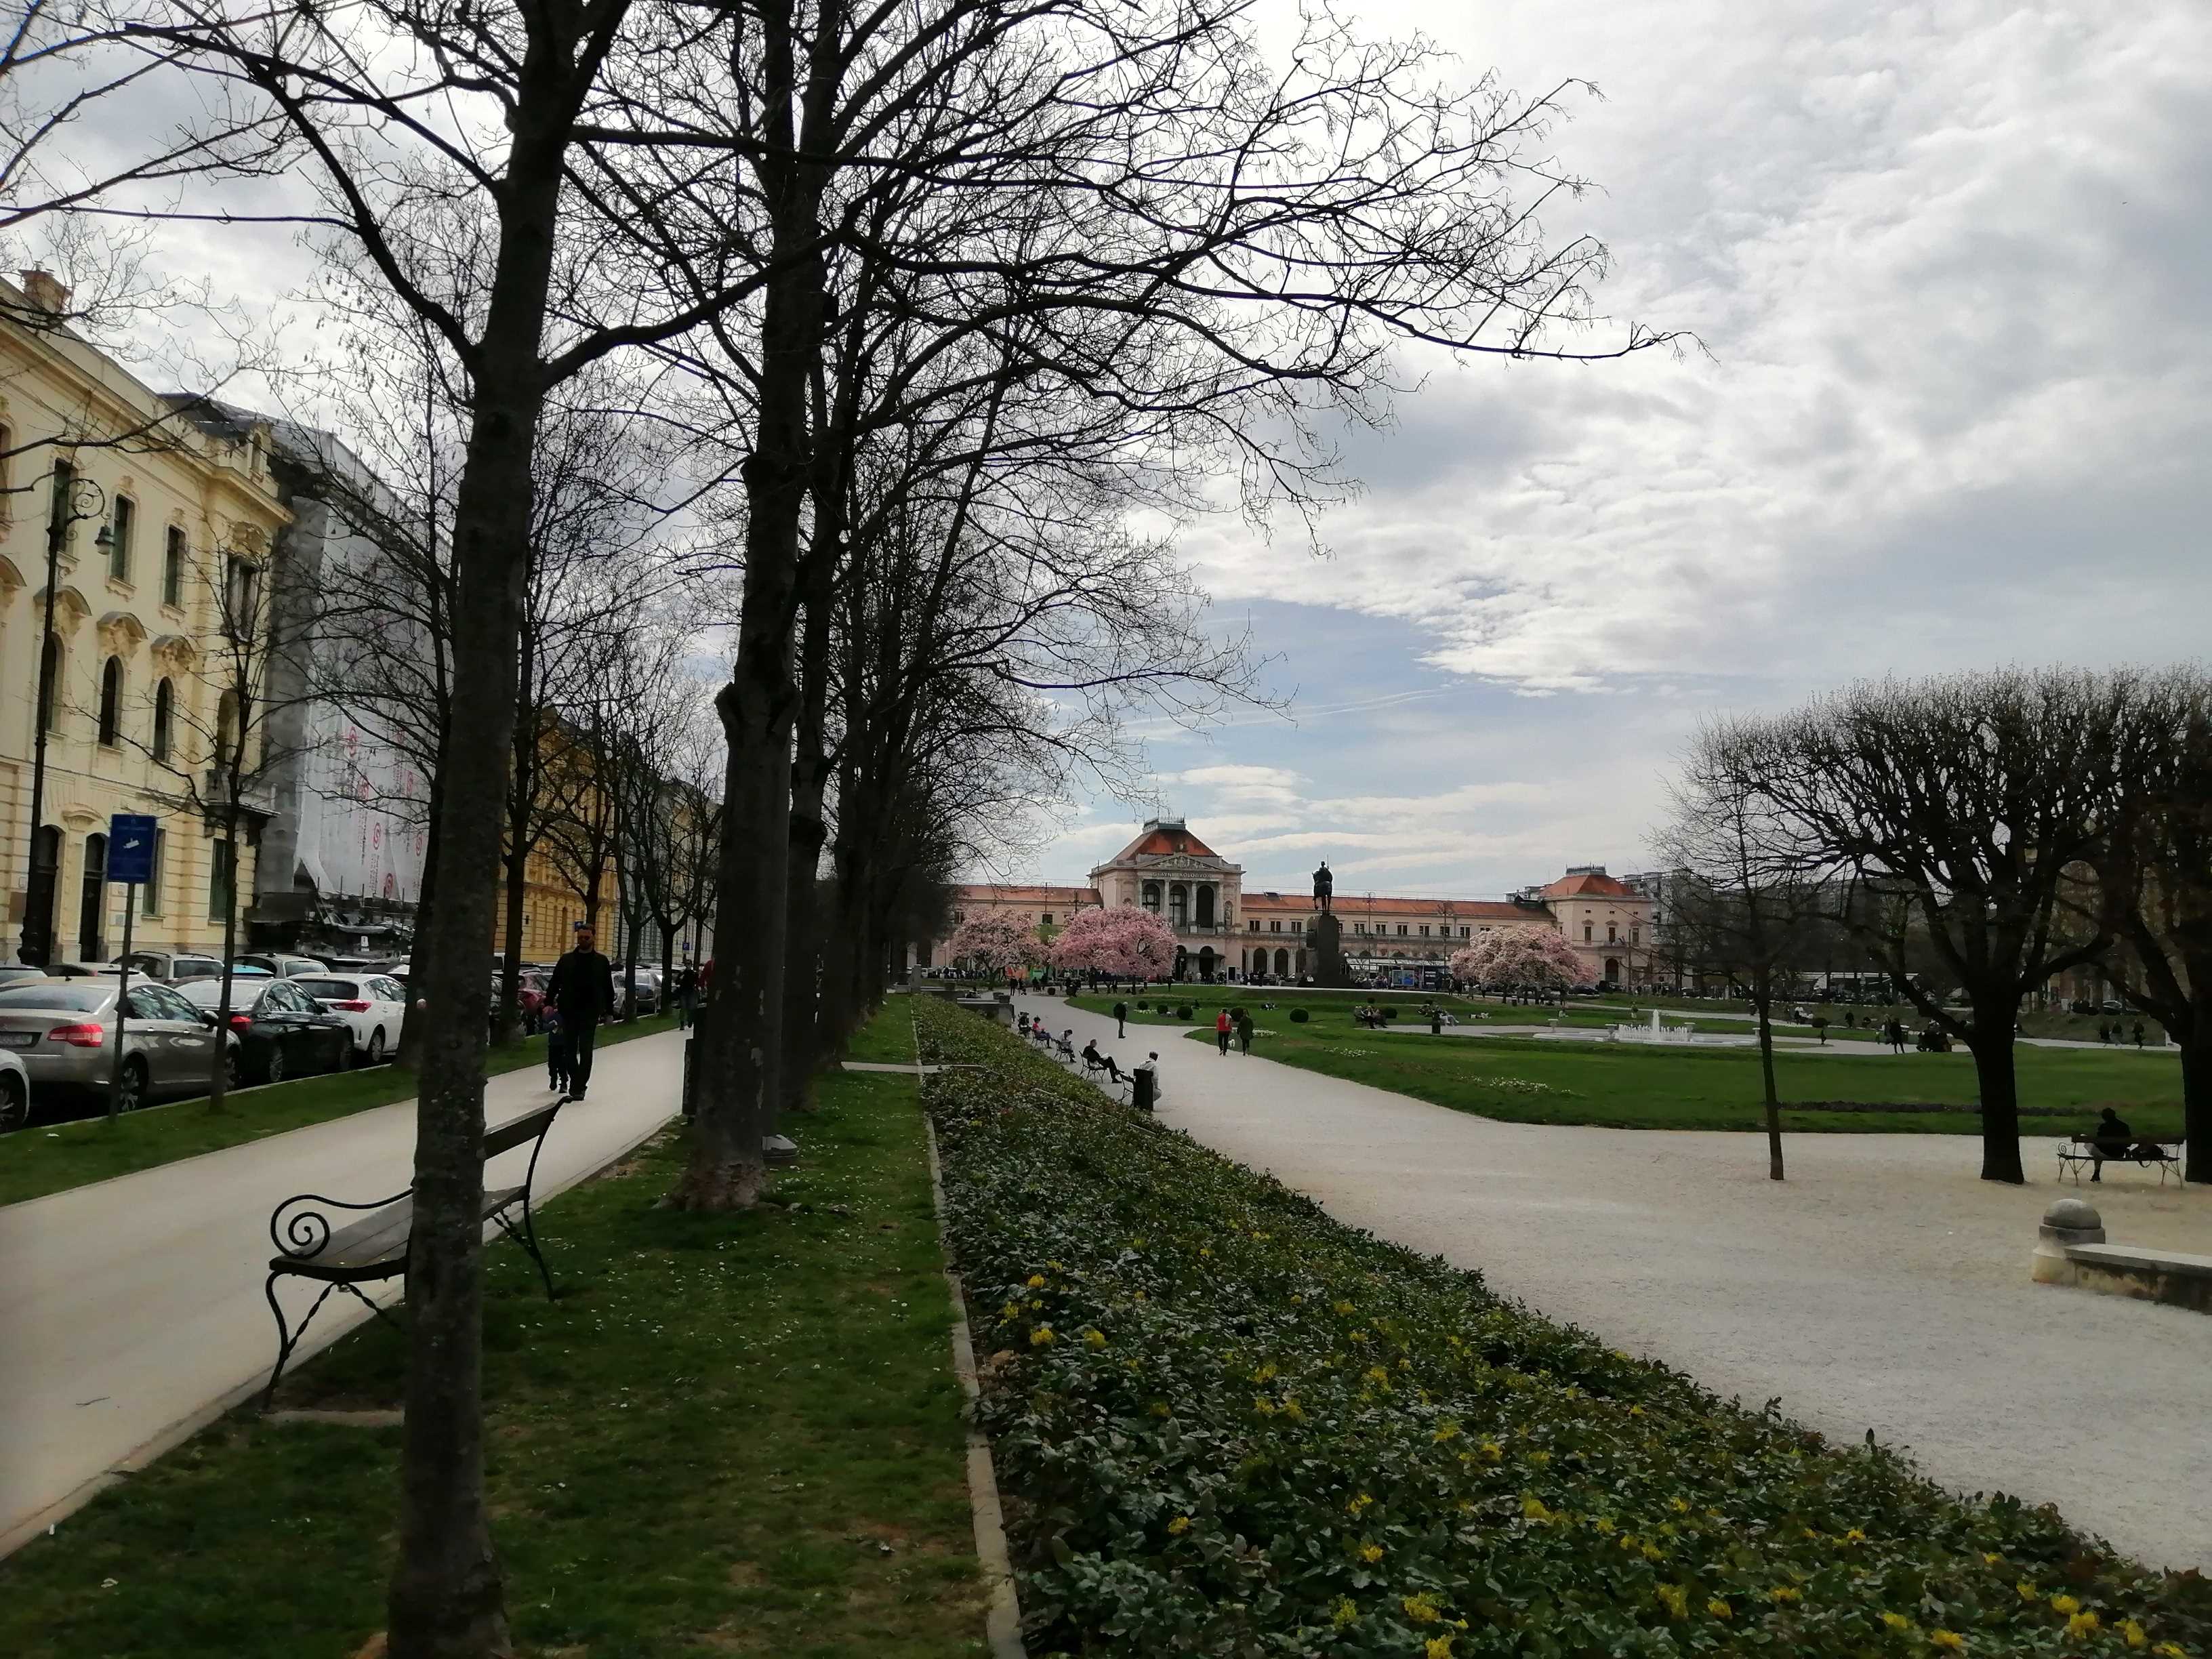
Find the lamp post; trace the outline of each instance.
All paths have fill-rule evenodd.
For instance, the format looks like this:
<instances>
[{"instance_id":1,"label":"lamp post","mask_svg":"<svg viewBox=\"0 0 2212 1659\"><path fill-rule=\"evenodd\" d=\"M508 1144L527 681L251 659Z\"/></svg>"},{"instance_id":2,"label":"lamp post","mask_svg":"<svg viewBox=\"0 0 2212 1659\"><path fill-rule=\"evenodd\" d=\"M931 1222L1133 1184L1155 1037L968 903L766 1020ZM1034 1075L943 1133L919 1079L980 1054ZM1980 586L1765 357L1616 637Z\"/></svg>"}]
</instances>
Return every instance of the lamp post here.
<instances>
[{"instance_id":1,"label":"lamp post","mask_svg":"<svg viewBox=\"0 0 2212 1659\"><path fill-rule=\"evenodd\" d=\"M106 507L104 491L93 481L70 473L57 478L47 537L43 634L33 666L38 678L34 711L33 787L29 817L25 907L18 955L22 963L44 967L52 960L54 897L58 872L54 861L42 855L42 828L48 738L59 675L46 673L47 651L52 648L61 554L74 523L101 517ZM103 524L94 545L103 551L112 545L112 532Z\"/></svg>"}]
</instances>

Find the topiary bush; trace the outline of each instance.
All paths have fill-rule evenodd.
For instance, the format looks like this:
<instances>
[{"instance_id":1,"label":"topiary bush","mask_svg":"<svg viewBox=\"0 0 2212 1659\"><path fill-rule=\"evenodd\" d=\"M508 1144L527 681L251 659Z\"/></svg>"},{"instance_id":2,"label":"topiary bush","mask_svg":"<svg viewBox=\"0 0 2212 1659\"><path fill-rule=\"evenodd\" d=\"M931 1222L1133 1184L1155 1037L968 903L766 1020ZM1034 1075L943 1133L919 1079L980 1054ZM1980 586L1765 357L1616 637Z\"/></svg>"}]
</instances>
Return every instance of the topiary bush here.
<instances>
[{"instance_id":1,"label":"topiary bush","mask_svg":"<svg viewBox=\"0 0 2212 1659\"><path fill-rule=\"evenodd\" d=\"M1194 1017L1194 1009L1190 1004L1178 1005L1175 1012L1177 1019L1188 1020Z\"/></svg>"},{"instance_id":2,"label":"topiary bush","mask_svg":"<svg viewBox=\"0 0 2212 1659\"><path fill-rule=\"evenodd\" d=\"M1788 1655L1792 1659L2174 1659L2212 1650L2212 1583L2149 1571L2017 1498L1951 1495L1878 1444L1832 1443L1771 1408L1754 1412L1488 1292L1480 1278L1336 1223L1310 1200L1121 1106L969 1014L925 999L915 1016L927 1058L972 1064L923 1082L943 1163L947 1239L981 1350L994 1355L976 1418L992 1439L1031 1653L1422 1659Z\"/></svg>"},{"instance_id":3,"label":"topiary bush","mask_svg":"<svg viewBox=\"0 0 2212 1659\"><path fill-rule=\"evenodd\" d=\"M1310 1017L1308 1011L1303 1007L1291 1010L1288 1018L1294 1023L1302 1024L1308 1023Z\"/></svg>"},{"instance_id":4,"label":"topiary bush","mask_svg":"<svg viewBox=\"0 0 2212 1659\"><path fill-rule=\"evenodd\" d=\"M1395 1022L1400 1017L1401 1010L1396 1005L1386 1005L1382 1010L1382 1018L1385 1023Z\"/></svg>"}]
</instances>

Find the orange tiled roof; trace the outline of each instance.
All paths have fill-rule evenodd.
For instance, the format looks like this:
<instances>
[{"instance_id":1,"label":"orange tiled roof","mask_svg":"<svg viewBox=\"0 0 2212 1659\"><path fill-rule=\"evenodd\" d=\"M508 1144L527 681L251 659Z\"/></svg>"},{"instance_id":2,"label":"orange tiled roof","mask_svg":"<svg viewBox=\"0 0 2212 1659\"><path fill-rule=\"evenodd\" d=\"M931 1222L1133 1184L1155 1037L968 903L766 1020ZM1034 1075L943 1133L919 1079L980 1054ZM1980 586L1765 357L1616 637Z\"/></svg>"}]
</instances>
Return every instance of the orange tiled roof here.
<instances>
[{"instance_id":1,"label":"orange tiled roof","mask_svg":"<svg viewBox=\"0 0 2212 1659\"><path fill-rule=\"evenodd\" d=\"M1333 899L1333 911L1340 916L1369 918L1382 916L1432 919L1445 915L1460 921L1541 923L1549 926L1549 918L1533 908L1500 902L1339 895ZM1310 895L1288 895L1247 890L1241 902L1245 914L1310 915L1317 909Z\"/></svg>"},{"instance_id":2,"label":"orange tiled roof","mask_svg":"<svg viewBox=\"0 0 2212 1659\"><path fill-rule=\"evenodd\" d=\"M966 884L956 885L952 890L955 902L991 902L1021 905L1057 903L1073 905L1098 903L1098 895L1089 886L1031 885L1005 884Z\"/></svg>"},{"instance_id":3,"label":"orange tiled roof","mask_svg":"<svg viewBox=\"0 0 2212 1659\"><path fill-rule=\"evenodd\" d=\"M1144 832L1108 863L1118 863L1133 857L1170 854L1214 859L1220 856L1180 822L1149 823Z\"/></svg>"},{"instance_id":4,"label":"orange tiled roof","mask_svg":"<svg viewBox=\"0 0 2212 1659\"><path fill-rule=\"evenodd\" d=\"M1548 899L1570 897L1613 898L1632 899L1642 896L1620 881L1607 875L1590 873L1580 873L1568 876L1547 884L1540 890L1541 896Z\"/></svg>"}]
</instances>

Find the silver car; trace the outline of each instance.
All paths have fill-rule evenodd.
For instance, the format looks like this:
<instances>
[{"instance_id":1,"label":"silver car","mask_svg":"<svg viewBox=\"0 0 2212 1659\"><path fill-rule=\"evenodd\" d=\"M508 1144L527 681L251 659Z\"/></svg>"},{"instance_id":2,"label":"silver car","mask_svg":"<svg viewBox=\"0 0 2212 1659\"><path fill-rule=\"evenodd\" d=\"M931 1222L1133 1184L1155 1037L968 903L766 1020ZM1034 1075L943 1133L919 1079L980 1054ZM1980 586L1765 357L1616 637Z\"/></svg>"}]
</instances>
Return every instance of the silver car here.
<instances>
[{"instance_id":1,"label":"silver car","mask_svg":"<svg viewBox=\"0 0 2212 1659\"><path fill-rule=\"evenodd\" d=\"M21 1060L31 1085L42 1097L69 1091L106 1091L114 1056L117 983L82 979L22 982L0 988L0 1045ZM166 984L145 981L131 987L120 1095L123 1109L131 1109L155 1098L204 1092L218 1036L208 1018Z\"/></svg>"},{"instance_id":2,"label":"silver car","mask_svg":"<svg viewBox=\"0 0 2212 1659\"><path fill-rule=\"evenodd\" d=\"M27 1070L21 1059L10 1049L0 1047L0 1133L21 1128L28 1121L30 1108L29 1082Z\"/></svg>"}]
</instances>

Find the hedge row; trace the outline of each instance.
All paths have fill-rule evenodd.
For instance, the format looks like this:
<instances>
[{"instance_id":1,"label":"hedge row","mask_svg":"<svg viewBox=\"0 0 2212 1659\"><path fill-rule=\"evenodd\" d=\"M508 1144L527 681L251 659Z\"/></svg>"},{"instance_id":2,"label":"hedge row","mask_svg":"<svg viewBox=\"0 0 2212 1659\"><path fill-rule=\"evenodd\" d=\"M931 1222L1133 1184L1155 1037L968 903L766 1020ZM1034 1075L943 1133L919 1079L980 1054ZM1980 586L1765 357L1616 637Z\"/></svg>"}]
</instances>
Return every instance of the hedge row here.
<instances>
[{"instance_id":1,"label":"hedge row","mask_svg":"<svg viewBox=\"0 0 2212 1659\"><path fill-rule=\"evenodd\" d=\"M1825 1656L2197 1654L2212 1631L2212 1595L2201 1578L2156 1575L2069 1531L2049 1507L1944 1493L1878 1446L1835 1446L1773 1412L1752 1412L1486 1291L1480 1278L1334 1223L1312 1202L1120 1107L995 1029L935 1000L916 1000L925 1053L977 1067L936 1074L925 1089L942 1150L951 1241L988 1379L981 1414L996 1449L1033 1655L1393 1656L1393 1659L1761 1653Z\"/></svg>"}]
</instances>

